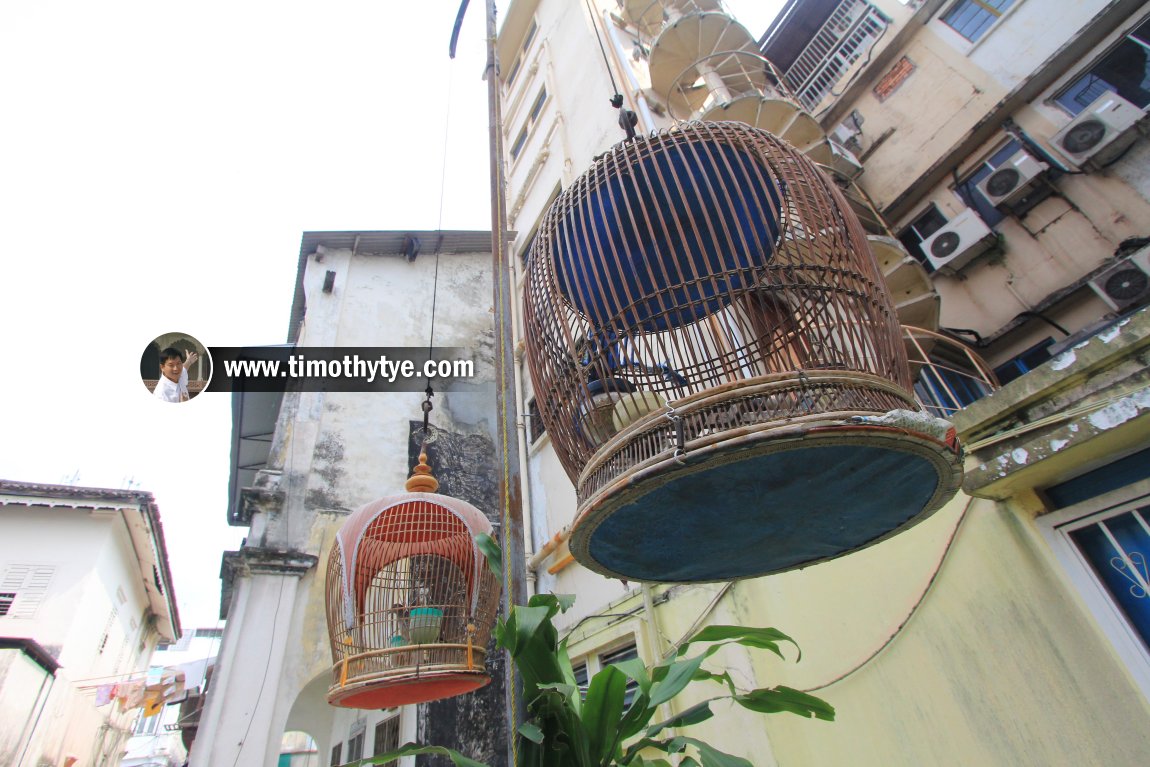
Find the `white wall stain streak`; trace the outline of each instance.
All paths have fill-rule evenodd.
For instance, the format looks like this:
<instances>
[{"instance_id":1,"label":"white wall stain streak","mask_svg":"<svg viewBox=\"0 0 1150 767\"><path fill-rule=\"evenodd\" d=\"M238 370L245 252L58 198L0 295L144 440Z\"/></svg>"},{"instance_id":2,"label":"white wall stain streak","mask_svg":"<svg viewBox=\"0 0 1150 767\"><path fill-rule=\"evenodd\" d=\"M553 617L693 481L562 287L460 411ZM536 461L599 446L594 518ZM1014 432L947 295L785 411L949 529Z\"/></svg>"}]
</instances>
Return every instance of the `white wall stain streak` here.
<instances>
[{"instance_id":1,"label":"white wall stain streak","mask_svg":"<svg viewBox=\"0 0 1150 767\"><path fill-rule=\"evenodd\" d=\"M1088 420L1097 430L1104 431L1116 427L1138 416L1140 411L1144 409L1150 409L1150 389L1146 389L1122 399L1090 415Z\"/></svg>"}]
</instances>

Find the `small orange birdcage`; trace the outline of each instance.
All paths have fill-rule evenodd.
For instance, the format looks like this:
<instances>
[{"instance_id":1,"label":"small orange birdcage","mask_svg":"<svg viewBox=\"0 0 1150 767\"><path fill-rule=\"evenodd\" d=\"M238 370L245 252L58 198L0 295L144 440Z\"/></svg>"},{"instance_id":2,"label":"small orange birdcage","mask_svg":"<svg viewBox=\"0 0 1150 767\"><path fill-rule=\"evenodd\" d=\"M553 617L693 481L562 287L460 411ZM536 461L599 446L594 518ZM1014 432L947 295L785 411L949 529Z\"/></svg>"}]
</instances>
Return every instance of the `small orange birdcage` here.
<instances>
[{"instance_id":1,"label":"small orange birdcage","mask_svg":"<svg viewBox=\"0 0 1150 767\"><path fill-rule=\"evenodd\" d=\"M438 486L423 455L406 487L408 493L372 501L351 514L337 535L329 559L326 584L327 619L333 657L333 681L328 693L329 704L350 708L377 709L440 699L476 690L491 681L485 669L486 652L501 592L498 580L490 573L473 537L481 533L491 534L491 524L479 510L464 501L435 493Z\"/></svg>"}]
</instances>

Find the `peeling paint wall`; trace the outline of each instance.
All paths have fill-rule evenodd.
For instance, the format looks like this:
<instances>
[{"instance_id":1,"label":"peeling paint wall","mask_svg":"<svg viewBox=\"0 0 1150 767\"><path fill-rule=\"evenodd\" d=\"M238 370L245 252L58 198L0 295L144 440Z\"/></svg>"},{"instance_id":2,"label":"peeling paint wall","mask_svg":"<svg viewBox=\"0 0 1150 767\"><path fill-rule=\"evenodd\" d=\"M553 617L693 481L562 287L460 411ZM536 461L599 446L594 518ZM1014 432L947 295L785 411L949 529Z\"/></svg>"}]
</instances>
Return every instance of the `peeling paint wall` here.
<instances>
[{"instance_id":1,"label":"peeling paint wall","mask_svg":"<svg viewBox=\"0 0 1150 767\"><path fill-rule=\"evenodd\" d=\"M322 763L328 763L332 747L340 743L344 754L352 732L364 731L364 757L373 754L374 727L393 714L332 708L325 702L333 678L325 611L325 582L328 558L336 533L349 513L371 500L401 492L413 464L412 419L420 419L425 379L417 379L407 391L392 393L290 392L284 397L268 463L255 482L264 493L245 545L251 551L292 552L316 557L316 564L305 572L257 574L238 578L221 655L221 670L231 667L231 680L217 673L215 684L231 699L204 713L213 718L210 749L193 750L192 765L275 764L281 734L292 729L315 738ZM307 304L298 346L408 347L418 365L426 356L434 320L434 347L459 347L476 364L476 378L451 387L439 382L430 419L439 440L432 446L433 468L442 483L441 492L453 493L485 509L494 509L494 391L490 253L436 253L430 245L411 263L400 255L321 247L308 257L301 279ZM408 706L399 711L401 743L411 741L427 728L421 723L446 721L448 711L477 728L466 742L449 740L447 730L432 729L439 743L467 750L483 739L504 739L499 683L470 702L441 704L430 713ZM323 282L328 271L337 273L332 290L324 293ZM244 696L262 688L265 700L246 700Z\"/></svg>"}]
</instances>

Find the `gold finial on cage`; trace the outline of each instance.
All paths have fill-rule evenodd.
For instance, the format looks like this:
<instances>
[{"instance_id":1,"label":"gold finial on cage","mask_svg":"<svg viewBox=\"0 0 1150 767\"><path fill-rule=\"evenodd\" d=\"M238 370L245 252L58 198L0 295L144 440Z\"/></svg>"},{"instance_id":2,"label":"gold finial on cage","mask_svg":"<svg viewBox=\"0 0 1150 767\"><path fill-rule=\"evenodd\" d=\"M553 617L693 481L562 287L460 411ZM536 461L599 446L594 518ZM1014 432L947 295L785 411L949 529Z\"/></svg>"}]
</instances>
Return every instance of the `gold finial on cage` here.
<instances>
[{"instance_id":1,"label":"gold finial on cage","mask_svg":"<svg viewBox=\"0 0 1150 767\"><path fill-rule=\"evenodd\" d=\"M425 451L420 451L419 462L413 469L412 474L404 485L407 492L427 492L432 493L436 492L439 486L438 480L433 476L431 468L427 462L428 457Z\"/></svg>"}]
</instances>

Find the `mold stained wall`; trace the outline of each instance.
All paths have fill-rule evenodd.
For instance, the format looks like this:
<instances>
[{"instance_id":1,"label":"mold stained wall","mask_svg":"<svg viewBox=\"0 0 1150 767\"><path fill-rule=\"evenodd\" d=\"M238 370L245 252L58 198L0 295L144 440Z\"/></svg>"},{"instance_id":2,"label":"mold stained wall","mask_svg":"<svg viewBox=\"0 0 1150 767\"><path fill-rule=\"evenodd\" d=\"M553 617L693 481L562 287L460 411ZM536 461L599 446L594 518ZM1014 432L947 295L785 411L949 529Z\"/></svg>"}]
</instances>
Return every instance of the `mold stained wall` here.
<instances>
[{"instance_id":1,"label":"mold stained wall","mask_svg":"<svg viewBox=\"0 0 1150 767\"><path fill-rule=\"evenodd\" d=\"M903 534L848 557L773 577L737 582L721 597L722 584L656 587L654 615L645 613L637 591L600 609L615 616L631 613L631 619L602 618L579 625L569 643L576 661L634 636L647 663L697 626L695 621L705 615L707 623L777 627L796 639L803 652L799 662L793 647L784 647L786 662L766 652L728 648L708 666L729 670L740 689L781 684L813 692L837 707L835 723L799 719L789 714L760 715L732 706L691 729L691 734L764 767L789 764L847 764L880 767L955 764L1137 764L1150 747L1150 735L1142 725L1150 707L1083 607L1073 598L1034 521L1039 510L960 495L932 517ZM666 705L660 714L668 718L718 691L704 684Z\"/></svg>"},{"instance_id":2,"label":"mold stained wall","mask_svg":"<svg viewBox=\"0 0 1150 767\"><path fill-rule=\"evenodd\" d=\"M261 546L307 552L319 557L318 565L302 577L294 599L294 617L277 692L275 723L288 722L283 729L307 731L315 739L325 764L335 743L346 743L352 727L366 726L365 757L371 754L375 726L386 715L331 708L325 701L331 678L331 658L326 629L324 586L328 557L336 532L349 512L376 498L402 492L408 474L409 421L422 418L424 378L412 385L416 391L389 393L306 393L285 395L270 463L282 472L277 481L285 496L284 513L254 518L251 539ZM435 347L461 347L476 364L476 381L435 395L431 424L459 434L477 434L490 441L494 432L493 343L490 253L439 255L438 287L433 243L424 243L423 252L411 264L400 256L323 249L309 257L304 279L307 308L299 346L411 347L418 363L426 356L435 299ZM405 708L401 720L401 743L416 739L415 716ZM326 271L337 272L332 293L321 291ZM269 733L268 752L277 747L281 729Z\"/></svg>"},{"instance_id":3,"label":"mold stained wall","mask_svg":"<svg viewBox=\"0 0 1150 767\"><path fill-rule=\"evenodd\" d=\"M880 207L904 194L909 183L964 140L971 129L1108 4L1103 1L1058 3L1053 36L1050 3L1022 0L976 44L969 44L936 18L912 36L902 51L917 67L910 77L882 103L869 88L850 106L863 116L864 146L890 130L889 138L867 158L861 182ZM1054 182L1057 192L1020 217L1009 215L994 227L1004 238L1003 251L980 257L956 275L943 273L933 276L942 300L941 325L973 329L988 337L1021 313L1035 308L1051 294L1101 268L1124 239L1150 233L1150 142L1141 139L1125 157L1106 170L1062 177ZM1122 27L1097 45L1092 56L1066 63L1066 73L1044 92L1010 116L1055 158L1049 139L1072 118L1050 102L1055 92L1080 72L1081 64L1114 43L1128 28ZM1001 131L982 145L971 149L949 176L932 187L914 191L917 200L901 220L892 222L896 231L906 226L933 202L950 219L966 207L954 190L955 176L965 177L1010 138ZM1073 332L1111 311L1104 302L1085 293L1049 311L1048 315ZM1034 323L985 353L994 365L1050 336L1051 331Z\"/></svg>"}]
</instances>

